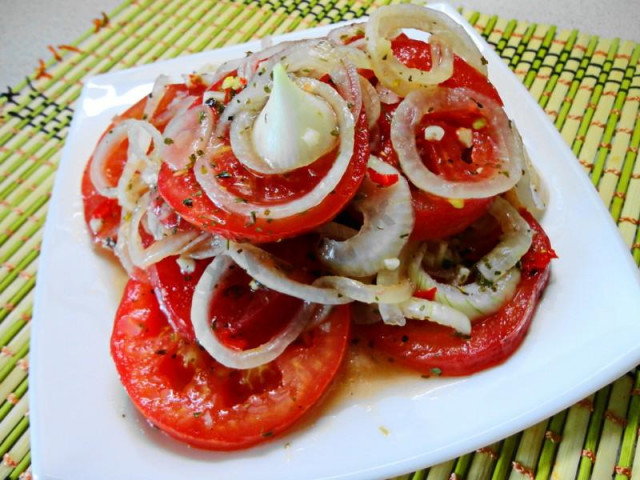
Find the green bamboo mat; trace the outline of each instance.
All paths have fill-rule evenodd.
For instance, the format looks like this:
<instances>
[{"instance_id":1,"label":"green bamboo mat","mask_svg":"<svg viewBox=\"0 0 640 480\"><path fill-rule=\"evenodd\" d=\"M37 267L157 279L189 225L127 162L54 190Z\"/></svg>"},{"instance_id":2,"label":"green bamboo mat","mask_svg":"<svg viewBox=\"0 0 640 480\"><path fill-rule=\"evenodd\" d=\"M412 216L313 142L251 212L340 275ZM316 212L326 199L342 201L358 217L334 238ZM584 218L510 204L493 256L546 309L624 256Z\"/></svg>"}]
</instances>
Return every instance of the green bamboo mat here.
<instances>
[{"instance_id":1,"label":"green bamboo mat","mask_svg":"<svg viewBox=\"0 0 640 480\"><path fill-rule=\"evenodd\" d=\"M386 0L185 0L127 0L108 15L100 15L80 38L70 45L55 45L43 55L43 61L22 83L0 92L0 321L0 479L30 478L29 414L26 394L31 313L42 232L54 176L84 77L295 30L362 16ZM637 157L640 140L640 44L600 38L577 31L563 31L553 27L463 11L464 15L498 52L548 114L589 175L609 209L636 262L640 264L640 162ZM450 461L400 478L405 479L584 479L593 478L638 479L632 472L634 465L640 473L640 445L637 441L640 410L640 370L636 370L559 414L502 441Z\"/></svg>"}]
</instances>

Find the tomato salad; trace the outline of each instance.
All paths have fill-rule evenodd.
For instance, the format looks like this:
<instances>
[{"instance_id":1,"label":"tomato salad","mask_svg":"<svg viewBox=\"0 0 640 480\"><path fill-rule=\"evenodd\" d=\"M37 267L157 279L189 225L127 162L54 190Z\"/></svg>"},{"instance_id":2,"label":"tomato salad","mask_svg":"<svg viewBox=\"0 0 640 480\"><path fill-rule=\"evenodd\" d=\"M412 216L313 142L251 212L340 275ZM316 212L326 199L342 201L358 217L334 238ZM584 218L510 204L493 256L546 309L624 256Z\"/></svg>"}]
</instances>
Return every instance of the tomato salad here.
<instances>
[{"instance_id":1,"label":"tomato salad","mask_svg":"<svg viewBox=\"0 0 640 480\"><path fill-rule=\"evenodd\" d=\"M130 277L115 319L110 349L124 388L147 421L179 440L200 448L222 450L246 448L281 434L319 403L340 370L350 342L365 345L365 351L388 358L423 375L468 375L504 361L521 344L549 276L549 263L555 255L537 220L545 210L538 179L515 127L504 112L500 96L487 77L486 61L463 29L442 13L412 5L379 8L367 22L335 29L327 37L278 44L174 84L160 76L149 95L115 118L96 146L82 179L85 218L94 244L114 253ZM429 33L428 41L410 36L410 29Z\"/></svg>"}]
</instances>

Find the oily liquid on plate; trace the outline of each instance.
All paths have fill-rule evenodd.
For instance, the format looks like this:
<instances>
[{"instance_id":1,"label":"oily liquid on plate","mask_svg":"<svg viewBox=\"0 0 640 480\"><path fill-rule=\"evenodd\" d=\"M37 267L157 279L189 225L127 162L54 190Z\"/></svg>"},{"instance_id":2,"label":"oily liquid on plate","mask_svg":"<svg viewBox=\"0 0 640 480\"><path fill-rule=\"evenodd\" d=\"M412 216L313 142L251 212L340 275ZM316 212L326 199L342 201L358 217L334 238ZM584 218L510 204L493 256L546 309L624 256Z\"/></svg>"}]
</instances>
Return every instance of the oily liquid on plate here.
<instances>
[{"instance_id":1,"label":"oily liquid on plate","mask_svg":"<svg viewBox=\"0 0 640 480\"><path fill-rule=\"evenodd\" d=\"M352 339L346 352L342 367L328 390L318 404L314 407L297 423L279 438L286 441L287 437L293 433L306 432L311 432L319 419L333 415L343 408L357 404L365 405L390 387L397 391L414 393L415 388L409 389L398 389L400 385L410 385L415 387L417 381L428 382L428 377L397 364L391 359L374 351L362 342L356 339ZM381 434L386 434L384 426L380 424Z\"/></svg>"}]
</instances>

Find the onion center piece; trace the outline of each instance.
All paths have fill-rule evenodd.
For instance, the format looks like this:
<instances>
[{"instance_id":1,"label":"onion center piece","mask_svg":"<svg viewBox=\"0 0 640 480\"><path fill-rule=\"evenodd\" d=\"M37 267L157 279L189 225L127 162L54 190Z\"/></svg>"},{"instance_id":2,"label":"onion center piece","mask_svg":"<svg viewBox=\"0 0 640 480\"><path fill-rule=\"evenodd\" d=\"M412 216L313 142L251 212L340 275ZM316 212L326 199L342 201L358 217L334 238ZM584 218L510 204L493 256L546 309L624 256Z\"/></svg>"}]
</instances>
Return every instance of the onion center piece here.
<instances>
[{"instance_id":1,"label":"onion center piece","mask_svg":"<svg viewBox=\"0 0 640 480\"><path fill-rule=\"evenodd\" d=\"M284 172L305 166L310 164L335 147L339 134L336 117L328 103L312 93L305 91L288 76L283 66L279 63L273 69L272 91L266 104L253 125L252 139L256 153L275 171Z\"/></svg>"}]
</instances>

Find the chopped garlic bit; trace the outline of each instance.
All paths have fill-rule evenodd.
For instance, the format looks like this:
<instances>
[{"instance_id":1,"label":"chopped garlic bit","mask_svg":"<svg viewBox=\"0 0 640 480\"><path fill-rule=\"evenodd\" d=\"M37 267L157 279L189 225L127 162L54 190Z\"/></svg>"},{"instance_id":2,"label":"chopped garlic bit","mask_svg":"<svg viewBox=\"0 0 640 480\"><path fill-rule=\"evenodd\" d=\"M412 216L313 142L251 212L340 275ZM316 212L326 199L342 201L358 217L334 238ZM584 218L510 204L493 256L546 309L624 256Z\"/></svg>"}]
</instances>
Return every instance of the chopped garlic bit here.
<instances>
[{"instance_id":1,"label":"chopped garlic bit","mask_svg":"<svg viewBox=\"0 0 640 480\"><path fill-rule=\"evenodd\" d=\"M92 218L89 223L90 228L93 233L96 234L101 230L103 223L102 219L98 218Z\"/></svg>"},{"instance_id":2,"label":"chopped garlic bit","mask_svg":"<svg viewBox=\"0 0 640 480\"><path fill-rule=\"evenodd\" d=\"M460 142L467 148L471 148L473 144L473 133L471 129L467 128L458 128L456 132L457 137Z\"/></svg>"},{"instance_id":3,"label":"chopped garlic bit","mask_svg":"<svg viewBox=\"0 0 640 480\"><path fill-rule=\"evenodd\" d=\"M443 128L436 125L432 125L425 128L424 134L425 140L430 141L441 141L444 136L445 132Z\"/></svg>"},{"instance_id":4,"label":"chopped garlic bit","mask_svg":"<svg viewBox=\"0 0 640 480\"><path fill-rule=\"evenodd\" d=\"M190 274L194 272L196 264L194 259L186 257L182 255L175 259L180 269L181 274L185 275L186 274Z\"/></svg>"},{"instance_id":5,"label":"chopped garlic bit","mask_svg":"<svg viewBox=\"0 0 640 480\"><path fill-rule=\"evenodd\" d=\"M396 270L399 266L401 261L397 258L386 258L388 259L384 259L383 263L385 268L388 270Z\"/></svg>"},{"instance_id":6,"label":"chopped garlic bit","mask_svg":"<svg viewBox=\"0 0 640 480\"><path fill-rule=\"evenodd\" d=\"M320 133L316 130L311 128L307 128L303 134L302 139L307 145L312 146L316 145L319 143L320 137Z\"/></svg>"}]
</instances>

